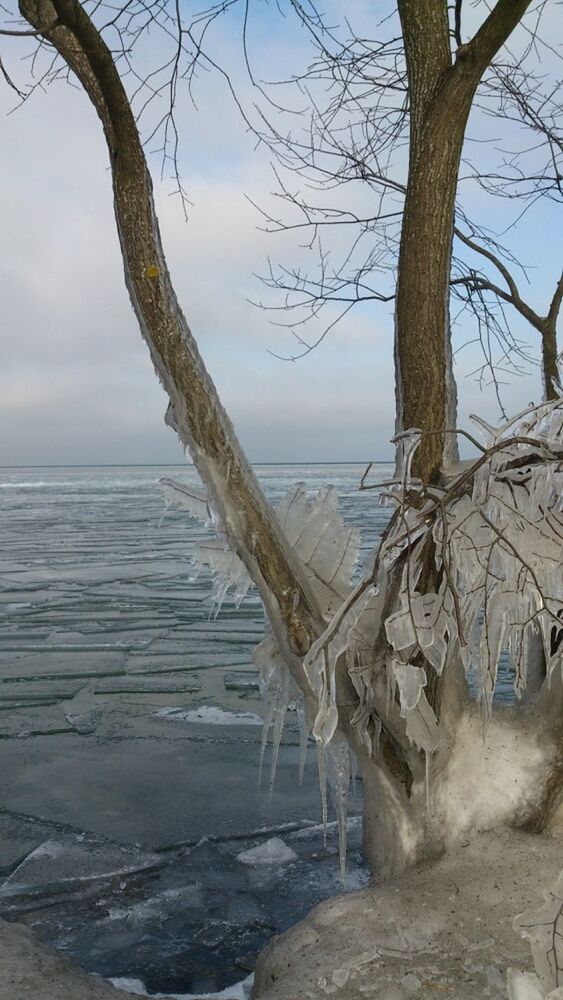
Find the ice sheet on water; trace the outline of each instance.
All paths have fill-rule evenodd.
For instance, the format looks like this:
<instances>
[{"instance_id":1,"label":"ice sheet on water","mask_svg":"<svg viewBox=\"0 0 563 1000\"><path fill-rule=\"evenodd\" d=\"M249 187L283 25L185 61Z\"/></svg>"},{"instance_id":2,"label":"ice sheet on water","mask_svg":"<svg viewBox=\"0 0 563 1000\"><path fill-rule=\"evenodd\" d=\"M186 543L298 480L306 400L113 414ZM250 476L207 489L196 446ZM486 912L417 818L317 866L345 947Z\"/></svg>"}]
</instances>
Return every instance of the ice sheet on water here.
<instances>
[{"instance_id":1,"label":"ice sheet on water","mask_svg":"<svg viewBox=\"0 0 563 1000\"><path fill-rule=\"evenodd\" d=\"M258 715L251 713L237 713L224 710L216 706L201 706L195 709L190 710L174 707L165 707L160 709L155 713L156 717L194 724L217 725L263 725L263 719Z\"/></svg>"},{"instance_id":2,"label":"ice sheet on water","mask_svg":"<svg viewBox=\"0 0 563 1000\"><path fill-rule=\"evenodd\" d=\"M161 867L163 863L162 857L132 846L124 846L83 834L61 834L38 845L0 886L0 905L17 904L19 897L36 896L59 889L77 889L86 883L121 875L126 875Z\"/></svg>"},{"instance_id":3,"label":"ice sheet on water","mask_svg":"<svg viewBox=\"0 0 563 1000\"><path fill-rule=\"evenodd\" d=\"M161 993L151 994L151 1000L249 1000L255 975L251 974L243 980L221 991L213 993L197 994L165 994ZM141 996L147 995L144 983L140 979L119 977L109 980L116 988L130 994Z\"/></svg>"},{"instance_id":4,"label":"ice sheet on water","mask_svg":"<svg viewBox=\"0 0 563 1000\"><path fill-rule=\"evenodd\" d=\"M230 672L225 674L223 680L224 686L226 690L233 690L242 692L257 691L259 690L258 672L254 671L242 671L240 672Z\"/></svg>"}]
</instances>

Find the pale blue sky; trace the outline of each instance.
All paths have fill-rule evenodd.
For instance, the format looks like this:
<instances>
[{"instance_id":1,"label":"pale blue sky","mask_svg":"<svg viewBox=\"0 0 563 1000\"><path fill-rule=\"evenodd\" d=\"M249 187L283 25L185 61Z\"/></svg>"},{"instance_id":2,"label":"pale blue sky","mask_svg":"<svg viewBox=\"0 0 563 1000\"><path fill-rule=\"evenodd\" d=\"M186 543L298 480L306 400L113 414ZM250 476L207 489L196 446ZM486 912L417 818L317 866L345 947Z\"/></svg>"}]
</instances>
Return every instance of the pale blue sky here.
<instances>
[{"instance_id":1,"label":"pale blue sky","mask_svg":"<svg viewBox=\"0 0 563 1000\"><path fill-rule=\"evenodd\" d=\"M1 183L2 187L0 281L3 326L0 383L0 464L162 463L182 460L182 450L162 420L167 402L154 374L125 292L113 216L105 146L96 116L81 92L60 84L34 96L18 113L7 116L15 95L0 85ZM184 137L181 153L182 171L192 204L187 225L167 180L160 182L158 158L151 159L165 247L181 303L248 455L254 461L345 461L390 458L394 415L391 305L354 312L314 353L296 363L282 362L267 352L292 353L292 336L270 325L268 316L247 302L265 295L254 273L264 271L265 257L292 261L292 237L271 237L257 230L260 220L244 194L265 205L273 185L268 158L247 134L220 78L209 74L198 83L196 112L184 98L180 116ZM532 268L534 303L541 308L552 294L558 272L560 241L552 204L537 208L510 241L514 249ZM290 25L273 30L273 12L268 12L256 23L254 40L259 72L287 65L289 73L306 52L302 34L288 47ZM466 375L479 361L470 349L459 358L460 424L471 410L495 419L497 412L492 392L483 392ZM538 369L504 389L507 410L518 409L541 394ZM233 19L222 25L215 45L238 79L239 29ZM16 45L1 41L1 54L20 81L26 75ZM349 8L361 24L367 18L368 4L356 3ZM514 325L534 342L534 334L517 320ZM508 207L504 204L495 219L500 227ZM479 216L483 200L476 198L473 207Z\"/></svg>"}]
</instances>

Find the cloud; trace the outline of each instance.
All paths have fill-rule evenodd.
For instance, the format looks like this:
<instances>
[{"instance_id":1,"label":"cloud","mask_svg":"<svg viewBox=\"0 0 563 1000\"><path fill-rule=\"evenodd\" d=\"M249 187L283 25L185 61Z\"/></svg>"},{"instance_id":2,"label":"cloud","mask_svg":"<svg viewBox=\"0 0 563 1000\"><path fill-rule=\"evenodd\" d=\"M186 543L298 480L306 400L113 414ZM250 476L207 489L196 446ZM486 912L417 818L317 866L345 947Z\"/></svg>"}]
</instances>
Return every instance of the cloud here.
<instances>
[{"instance_id":1,"label":"cloud","mask_svg":"<svg viewBox=\"0 0 563 1000\"><path fill-rule=\"evenodd\" d=\"M13 116L5 117L13 95L0 88L0 127L3 140L0 277L3 328L0 415L0 464L181 461L182 451L162 419L166 404L126 294L113 213L107 155L99 122L83 93L59 84L36 96ZM391 307L353 313L314 353L296 364L279 361L268 350L290 355L296 345L289 332L272 326L268 315L247 302L265 295L255 273L263 272L266 255L290 260L293 237L271 237L258 230L259 217L244 193L267 205L273 181L267 157L244 131L220 80L210 78L198 87L200 112L181 110L184 139L182 167L192 205L186 225L168 180L154 182L164 243L179 298L228 411L251 458L264 461L364 459L390 457L394 418ZM471 407L489 414L494 404L486 403L473 383L460 382L463 415ZM511 403L537 393L537 377L508 391ZM475 352L462 361L467 371L474 366ZM271 33L263 31L267 46L273 48ZM150 160L157 176L158 159ZM360 13L369 7L356 3Z\"/></svg>"}]
</instances>

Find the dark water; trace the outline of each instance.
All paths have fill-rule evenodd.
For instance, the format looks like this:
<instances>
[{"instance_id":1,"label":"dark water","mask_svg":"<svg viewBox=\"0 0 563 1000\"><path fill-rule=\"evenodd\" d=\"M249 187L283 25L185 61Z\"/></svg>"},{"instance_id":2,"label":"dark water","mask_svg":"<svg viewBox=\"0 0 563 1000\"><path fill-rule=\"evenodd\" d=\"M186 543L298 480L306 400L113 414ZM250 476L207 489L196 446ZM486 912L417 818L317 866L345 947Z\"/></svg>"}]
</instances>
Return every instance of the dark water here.
<instances>
[{"instance_id":1,"label":"dark water","mask_svg":"<svg viewBox=\"0 0 563 1000\"><path fill-rule=\"evenodd\" d=\"M254 955L274 933L284 930L323 898L340 891L335 828L324 847L314 757L311 749L303 785L298 787L298 734L294 714L290 713L282 745L274 795L256 789L260 726L235 718L262 712L251 651L264 633L264 617L257 597L251 594L238 612L228 598L216 620L210 620L210 580L190 580L190 555L206 529L177 510L164 514L159 478L168 476L196 484L193 468L163 467L0 469L0 914L29 923L46 939L91 970L107 976L142 980L151 992L196 994L220 989L244 977L252 968ZM373 494L356 490L364 467L349 465L257 466L267 496L276 502L297 480L314 490L331 482L338 490L345 519L361 528L363 557L371 551L389 515ZM295 853L289 863L247 866L236 855L276 835ZM360 819L351 819L347 889L363 886L368 876L362 857ZM205 706L217 706L230 715L223 724L188 724L181 715ZM392 467L381 464L373 473L387 479Z\"/></svg>"}]
</instances>

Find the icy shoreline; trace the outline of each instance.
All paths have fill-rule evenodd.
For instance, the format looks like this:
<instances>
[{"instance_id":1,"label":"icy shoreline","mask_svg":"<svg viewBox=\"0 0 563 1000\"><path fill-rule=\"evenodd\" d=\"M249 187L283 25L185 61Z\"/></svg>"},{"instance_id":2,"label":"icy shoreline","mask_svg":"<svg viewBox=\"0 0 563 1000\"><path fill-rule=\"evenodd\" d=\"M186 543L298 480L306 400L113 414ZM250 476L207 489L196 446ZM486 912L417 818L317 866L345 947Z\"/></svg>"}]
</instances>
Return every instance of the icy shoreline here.
<instances>
[{"instance_id":1,"label":"icy shoreline","mask_svg":"<svg viewBox=\"0 0 563 1000\"><path fill-rule=\"evenodd\" d=\"M506 999L506 968L531 969L530 950L511 926L517 912L541 902L542 891L555 878L563 860L561 827L550 835L535 836L507 831L485 833L467 845L390 883L326 901L285 934L273 939L259 958L253 995L256 1000L361 1000L427 1000L442 994L456 1000ZM0 1000L125 1000L128 994L97 977L87 975L37 939L28 928L0 921Z\"/></svg>"},{"instance_id":2,"label":"icy shoreline","mask_svg":"<svg viewBox=\"0 0 563 1000\"><path fill-rule=\"evenodd\" d=\"M513 918L525 909L537 909L543 903L543 894L555 881L563 863L563 829L561 824L549 834L533 835L504 830L485 833L437 861L421 866L390 882L319 904L306 919L269 943L260 956L256 970L253 1000L327 1000L424 1000L441 995L457 1000L507 1000L507 968L534 972L530 947L514 930Z\"/></svg>"}]
</instances>

